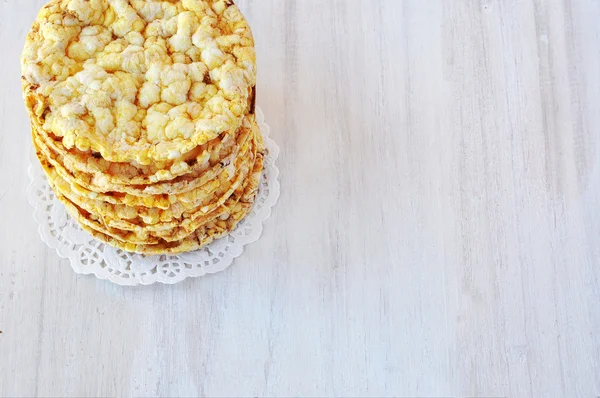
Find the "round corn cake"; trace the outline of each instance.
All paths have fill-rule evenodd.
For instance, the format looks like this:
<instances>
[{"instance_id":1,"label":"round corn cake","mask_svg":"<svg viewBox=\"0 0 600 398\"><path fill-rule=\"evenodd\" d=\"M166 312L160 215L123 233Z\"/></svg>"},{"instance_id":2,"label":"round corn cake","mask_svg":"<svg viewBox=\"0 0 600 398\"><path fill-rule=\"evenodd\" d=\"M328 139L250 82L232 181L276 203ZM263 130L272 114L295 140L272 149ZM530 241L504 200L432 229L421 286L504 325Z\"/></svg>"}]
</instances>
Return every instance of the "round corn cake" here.
<instances>
[{"instance_id":1,"label":"round corn cake","mask_svg":"<svg viewBox=\"0 0 600 398\"><path fill-rule=\"evenodd\" d=\"M238 8L229 0L53 0L41 10L28 35L22 57L22 81L26 104L34 125L60 138L64 148L92 152L111 162L135 162L142 165L173 160L228 131L237 129L249 108L256 80L256 57L251 30Z\"/></svg>"},{"instance_id":2,"label":"round corn cake","mask_svg":"<svg viewBox=\"0 0 600 398\"><path fill-rule=\"evenodd\" d=\"M255 115L256 59L252 34L246 21L232 0L53 0L42 8L27 37L21 60L24 98L31 120L34 147L50 184L56 195L83 229L103 242L124 250L145 254L178 253L195 250L232 231L252 209L263 169L264 146Z\"/></svg>"}]
</instances>

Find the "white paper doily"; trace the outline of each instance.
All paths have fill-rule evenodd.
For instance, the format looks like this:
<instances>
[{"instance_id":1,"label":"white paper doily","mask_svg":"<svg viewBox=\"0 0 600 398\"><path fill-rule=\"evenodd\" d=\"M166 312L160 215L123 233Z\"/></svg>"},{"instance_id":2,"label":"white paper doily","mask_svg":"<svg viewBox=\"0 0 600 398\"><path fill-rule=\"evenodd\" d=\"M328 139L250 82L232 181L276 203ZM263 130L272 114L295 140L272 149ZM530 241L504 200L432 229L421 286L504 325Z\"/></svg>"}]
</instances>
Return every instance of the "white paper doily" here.
<instances>
[{"instance_id":1,"label":"white paper doily","mask_svg":"<svg viewBox=\"0 0 600 398\"><path fill-rule=\"evenodd\" d=\"M56 250L59 256L69 259L72 266L76 273L88 275L92 274L101 279L106 279L117 284L131 286L157 283L174 284L190 277L197 277L222 271L232 264L233 260L241 255L245 245L257 241L262 233L263 223L270 216L272 207L279 198L280 188L278 180L279 171L275 164L279 154L279 148L275 142L269 138L270 128L265 122L263 112L257 107L257 120L264 138L266 152L264 169L261 183L253 210L231 234L198 251L177 255L147 256L135 254L116 249L96 240L78 226L54 194L35 155L28 170L31 182L28 188L29 201L35 208L34 216L39 225L39 232L42 239L48 246Z\"/></svg>"}]
</instances>

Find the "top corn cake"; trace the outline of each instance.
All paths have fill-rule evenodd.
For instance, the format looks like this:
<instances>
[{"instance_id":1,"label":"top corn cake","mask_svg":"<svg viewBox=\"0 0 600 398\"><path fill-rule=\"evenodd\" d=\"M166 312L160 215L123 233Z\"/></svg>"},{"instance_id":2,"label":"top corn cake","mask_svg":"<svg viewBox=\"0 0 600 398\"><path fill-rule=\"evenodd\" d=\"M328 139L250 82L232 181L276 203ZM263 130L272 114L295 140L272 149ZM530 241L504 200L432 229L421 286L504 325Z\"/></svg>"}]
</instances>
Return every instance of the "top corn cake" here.
<instances>
[{"instance_id":1,"label":"top corn cake","mask_svg":"<svg viewBox=\"0 0 600 398\"><path fill-rule=\"evenodd\" d=\"M231 0L53 0L41 10L28 35L22 57L22 78L25 101L34 125L51 133L60 139L65 148L87 151L112 162L129 162L145 165L174 159L228 131L237 129L248 110L256 80L256 58L252 33L244 17Z\"/></svg>"}]
</instances>

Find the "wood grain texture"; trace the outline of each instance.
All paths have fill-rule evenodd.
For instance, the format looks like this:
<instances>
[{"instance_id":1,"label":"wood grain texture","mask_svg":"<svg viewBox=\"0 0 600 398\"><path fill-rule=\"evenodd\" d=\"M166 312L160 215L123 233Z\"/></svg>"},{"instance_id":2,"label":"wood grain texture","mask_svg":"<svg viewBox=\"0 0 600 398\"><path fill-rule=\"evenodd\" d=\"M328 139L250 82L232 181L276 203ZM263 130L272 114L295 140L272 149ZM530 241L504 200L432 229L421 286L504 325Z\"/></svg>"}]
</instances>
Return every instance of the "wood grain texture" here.
<instances>
[{"instance_id":1,"label":"wood grain texture","mask_svg":"<svg viewBox=\"0 0 600 398\"><path fill-rule=\"evenodd\" d=\"M421 396L594 397L600 394L600 6L598 0L238 0L255 30L259 61L259 103L282 150L280 161L282 195L260 241L249 246L242 257L224 273L171 286L124 288L76 274L39 240L26 196L29 138L27 117L21 100L18 59L25 35L43 0L4 0L0 5L0 121L0 396Z\"/></svg>"}]
</instances>

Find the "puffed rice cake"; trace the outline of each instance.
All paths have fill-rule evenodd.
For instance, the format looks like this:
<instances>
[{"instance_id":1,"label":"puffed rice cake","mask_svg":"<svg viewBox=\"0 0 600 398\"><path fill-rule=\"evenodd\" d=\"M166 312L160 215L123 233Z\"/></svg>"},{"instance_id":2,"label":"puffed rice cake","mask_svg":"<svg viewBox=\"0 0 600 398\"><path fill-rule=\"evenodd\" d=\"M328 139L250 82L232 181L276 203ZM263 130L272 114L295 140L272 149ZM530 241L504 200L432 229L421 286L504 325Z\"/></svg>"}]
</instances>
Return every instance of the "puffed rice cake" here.
<instances>
[{"instance_id":1,"label":"puffed rice cake","mask_svg":"<svg viewBox=\"0 0 600 398\"><path fill-rule=\"evenodd\" d=\"M256 94L256 57L251 30L238 8L229 0L51 0L40 12L27 36L21 60L24 99L31 121L34 147L53 190L82 228L101 241L124 250L148 254L179 253L198 249L231 231L251 211L262 173L264 154L262 137L254 115Z\"/></svg>"}]
</instances>

